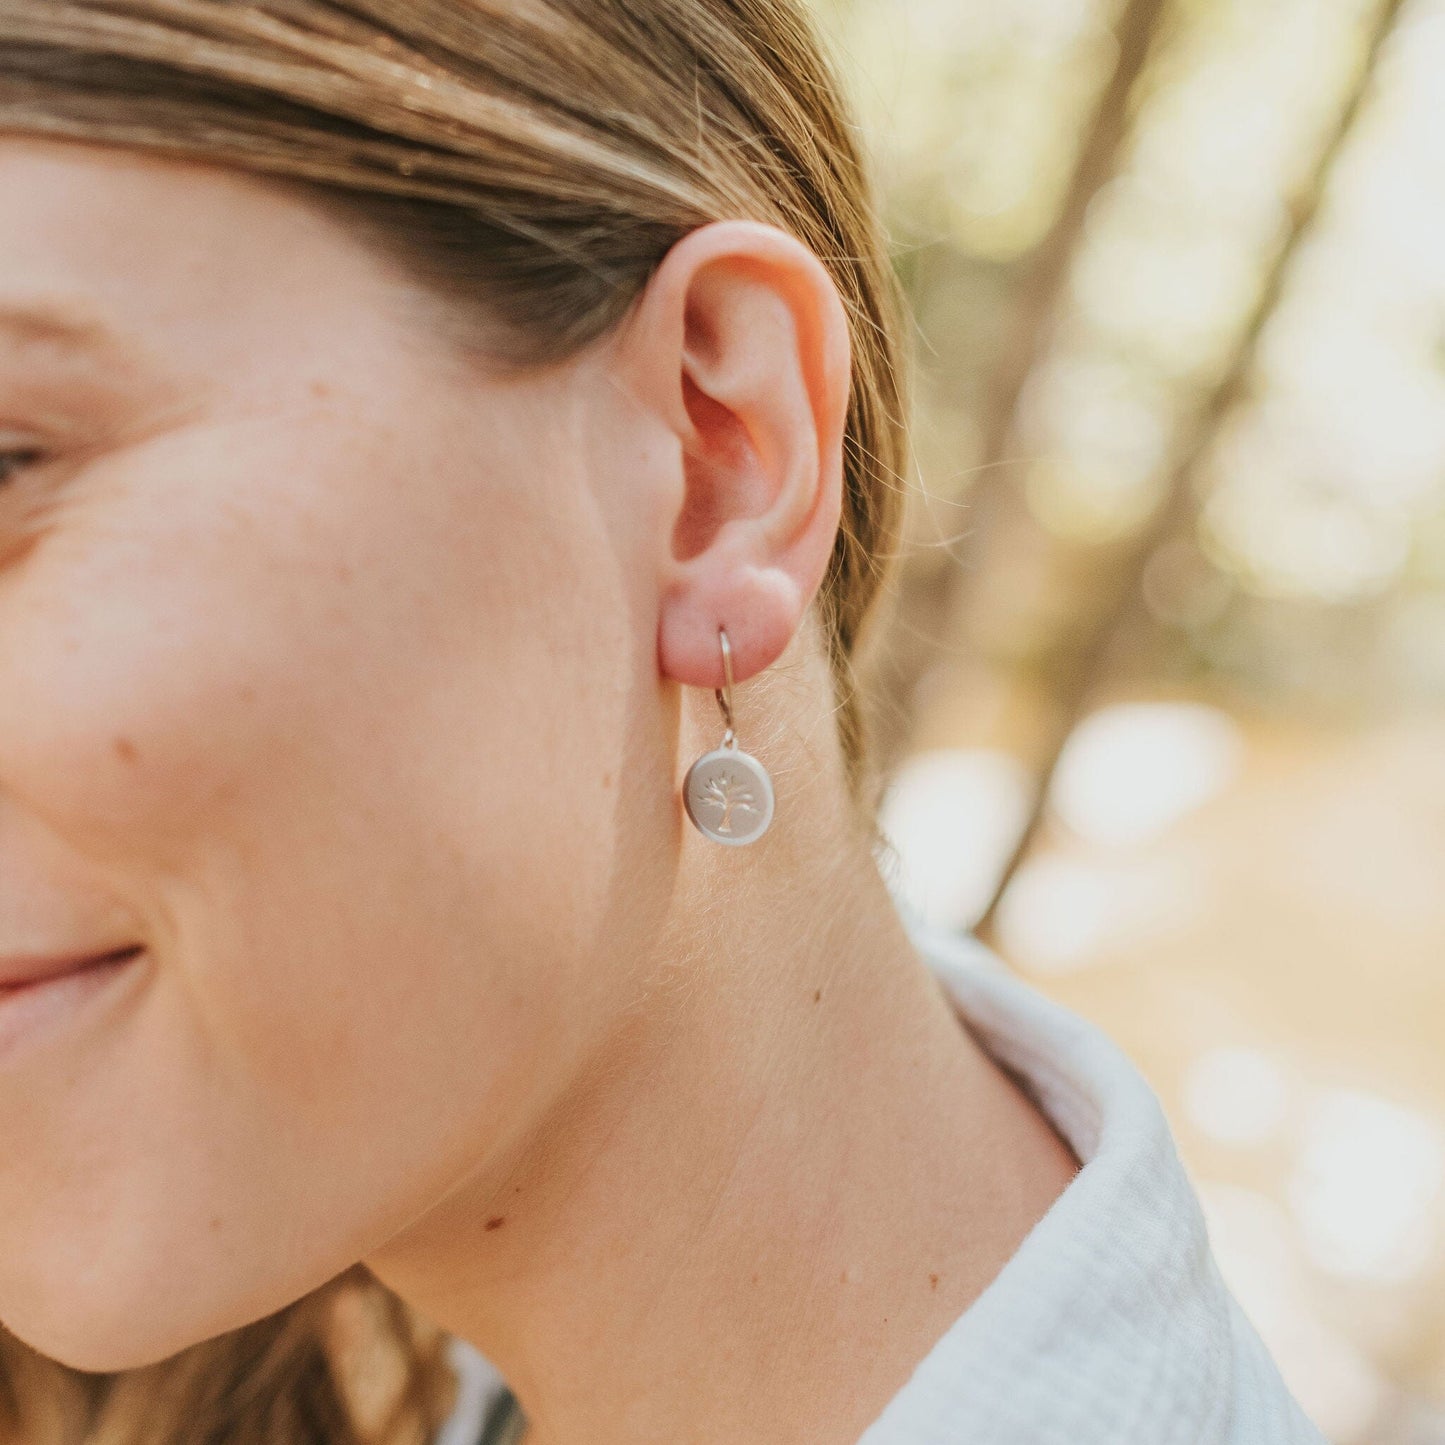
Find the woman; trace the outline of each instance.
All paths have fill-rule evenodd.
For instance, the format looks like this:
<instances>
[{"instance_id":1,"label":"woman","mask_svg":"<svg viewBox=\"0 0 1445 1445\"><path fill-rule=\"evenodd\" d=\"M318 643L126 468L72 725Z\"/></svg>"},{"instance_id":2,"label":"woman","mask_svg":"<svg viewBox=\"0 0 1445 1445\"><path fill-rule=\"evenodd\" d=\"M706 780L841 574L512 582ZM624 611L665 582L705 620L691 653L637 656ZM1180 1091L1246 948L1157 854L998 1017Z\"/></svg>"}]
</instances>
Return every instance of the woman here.
<instances>
[{"instance_id":1,"label":"woman","mask_svg":"<svg viewBox=\"0 0 1445 1445\"><path fill-rule=\"evenodd\" d=\"M859 672L897 542L903 465L901 321L850 121L796 0L0 0L0 1021L0 1293L9 1438L31 1442L343 1442L516 1437L537 1445L687 1442L1316 1440L1214 1272L1193 1199L1147 1087L1106 1041L952 941L901 916L880 876Z\"/></svg>"}]
</instances>

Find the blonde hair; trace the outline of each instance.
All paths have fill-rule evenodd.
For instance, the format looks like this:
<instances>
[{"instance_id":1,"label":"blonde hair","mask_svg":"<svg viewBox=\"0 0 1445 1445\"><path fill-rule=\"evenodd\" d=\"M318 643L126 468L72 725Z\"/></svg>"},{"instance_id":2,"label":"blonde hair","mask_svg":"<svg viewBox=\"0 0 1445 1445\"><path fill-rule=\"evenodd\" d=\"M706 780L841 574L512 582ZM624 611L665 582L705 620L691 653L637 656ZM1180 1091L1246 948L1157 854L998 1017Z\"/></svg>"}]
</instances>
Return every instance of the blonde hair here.
<instances>
[{"instance_id":1,"label":"blonde hair","mask_svg":"<svg viewBox=\"0 0 1445 1445\"><path fill-rule=\"evenodd\" d=\"M898 547L906 465L903 313L853 125L803 0L25 0L0 0L0 132L79 140L241 168L300 186L449 300L448 323L496 357L522 366L564 359L622 319L673 242L715 219L759 219L793 232L827 264L849 313L854 354L842 522L818 604L836 689L838 729L853 803L871 829L877 783L859 674ZM0 1339L0 1423L31 1445L196 1445L387 1445L431 1436L450 1388L438 1337L356 1271L275 1317L131 1377L73 1377ZM386 1418L371 1420L347 1391L347 1369L335 1336L339 1311L360 1301L406 1368Z\"/></svg>"}]
</instances>

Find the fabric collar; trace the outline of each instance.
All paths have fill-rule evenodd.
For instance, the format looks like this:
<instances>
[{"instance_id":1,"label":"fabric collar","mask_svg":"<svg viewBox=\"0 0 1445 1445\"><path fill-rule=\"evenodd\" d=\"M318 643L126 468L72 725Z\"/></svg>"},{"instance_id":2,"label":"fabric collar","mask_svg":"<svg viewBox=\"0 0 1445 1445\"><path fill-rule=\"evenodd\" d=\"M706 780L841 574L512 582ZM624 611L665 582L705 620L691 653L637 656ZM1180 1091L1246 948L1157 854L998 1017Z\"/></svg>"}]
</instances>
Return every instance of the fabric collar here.
<instances>
[{"instance_id":1,"label":"fabric collar","mask_svg":"<svg viewBox=\"0 0 1445 1445\"><path fill-rule=\"evenodd\" d=\"M935 1345L858 1445L1019 1445L1146 1445L1323 1445L1323 1438L1290 1395L1266 1350L1222 1280L1208 1243L1205 1222L1157 1098L1134 1064L1103 1032L1010 974L977 940L928 927L904 910L910 935L965 1023L996 1061L1014 1076L1070 1144L1083 1167L987 1288Z\"/></svg>"}]
</instances>

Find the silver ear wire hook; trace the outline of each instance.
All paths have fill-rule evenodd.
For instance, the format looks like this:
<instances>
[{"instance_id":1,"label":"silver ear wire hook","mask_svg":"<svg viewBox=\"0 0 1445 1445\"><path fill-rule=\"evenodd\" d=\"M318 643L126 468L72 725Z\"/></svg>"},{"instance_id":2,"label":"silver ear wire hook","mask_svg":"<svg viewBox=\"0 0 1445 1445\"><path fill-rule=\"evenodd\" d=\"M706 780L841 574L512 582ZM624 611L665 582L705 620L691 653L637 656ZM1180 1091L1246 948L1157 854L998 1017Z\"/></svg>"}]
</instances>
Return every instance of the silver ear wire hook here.
<instances>
[{"instance_id":1,"label":"silver ear wire hook","mask_svg":"<svg viewBox=\"0 0 1445 1445\"><path fill-rule=\"evenodd\" d=\"M720 625L718 630L723 659L724 675L724 688L716 690L716 697L723 714L726 729L722 744L726 748L737 748L733 706L733 676L731 647L725 628Z\"/></svg>"},{"instance_id":2,"label":"silver ear wire hook","mask_svg":"<svg viewBox=\"0 0 1445 1445\"><path fill-rule=\"evenodd\" d=\"M684 804L689 817L698 830L713 841L734 846L750 845L767 831L773 816L775 801L771 777L762 763L739 747L736 734L732 650L724 625L717 628L723 659L724 684L714 691L726 725L721 747L700 757L691 767L684 784Z\"/></svg>"}]
</instances>

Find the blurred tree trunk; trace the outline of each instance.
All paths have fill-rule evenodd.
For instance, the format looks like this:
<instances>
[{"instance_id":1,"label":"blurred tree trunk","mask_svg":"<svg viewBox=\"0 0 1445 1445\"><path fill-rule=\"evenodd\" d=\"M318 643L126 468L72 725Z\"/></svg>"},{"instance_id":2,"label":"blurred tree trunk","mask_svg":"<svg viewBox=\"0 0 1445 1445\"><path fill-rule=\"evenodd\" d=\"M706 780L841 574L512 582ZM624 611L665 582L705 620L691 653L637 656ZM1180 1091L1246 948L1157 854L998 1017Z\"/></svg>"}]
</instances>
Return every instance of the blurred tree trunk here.
<instances>
[{"instance_id":1,"label":"blurred tree trunk","mask_svg":"<svg viewBox=\"0 0 1445 1445\"><path fill-rule=\"evenodd\" d=\"M968 493L969 528L966 544L914 564L902 577L887 688L891 696L904 698L905 705L877 721L877 746L886 768L906 746L912 700L922 676L947 648L952 620L964 606L972 559L987 548L1015 491L1015 476L1008 457L1014 415L1027 378L1049 338L1093 198L1117 170L1118 157L1130 130L1132 96L1151 52L1168 0L1129 0L1115 27L1119 55L1083 143L1057 218L1027 264L1010 333L997 366L983 427L983 460L978 480Z\"/></svg>"},{"instance_id":2,"label":"blurred tree trunk","mask_svg":"<svg viewBox=\"0 0 1445 1445\"><path fill-rule=\"evenodd\" d=\"M1245 397L1265 330L1281 299L1293 259L1318 218L1332 172L1368 99L1380 54L1398 19L1404 0L1382 0L1363 58L1303 185L1291 206L1289 228L1268 270L1228 366L1196 414L1170 473L1162 502L1145 528L1119 548L1092 551L1086 567L1093 575L1088 585L1068 589L1085 603L1069 632L1069 646L1053 653L1054 664L1041 698L1045 722L1039 781L1029 819L1001 873L989 905L976 929L981 935L990 937L1005 892L1033 847L1044 822L1049 794L1065 746L1086 711L1091 697L1107 671L1117 637L1139 607L1143 573L1154 551L1173 534L1197 526L1196 477L1222 422Z\"/></svg>"}]
</instances>

